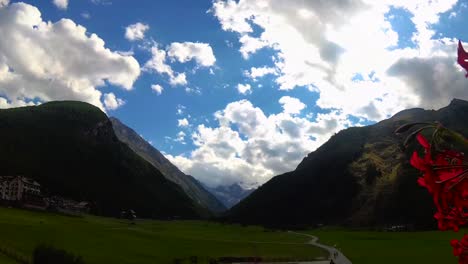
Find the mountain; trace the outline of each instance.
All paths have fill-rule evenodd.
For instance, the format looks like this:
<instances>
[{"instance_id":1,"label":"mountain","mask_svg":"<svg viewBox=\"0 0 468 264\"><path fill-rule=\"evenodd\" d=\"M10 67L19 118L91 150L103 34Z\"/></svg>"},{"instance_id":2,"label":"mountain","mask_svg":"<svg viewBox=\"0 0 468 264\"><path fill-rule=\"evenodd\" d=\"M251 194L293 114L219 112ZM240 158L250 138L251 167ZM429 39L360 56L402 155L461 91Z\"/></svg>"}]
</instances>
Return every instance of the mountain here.
<instances>
[{"instance_id":1,"label":"mountain","mask_svg":"<svg viewBox=\"0 0 468 264\"><path fill-rule=\"evenodd\" d=\"M210 188L212 187L204 186L204 187L214 195L218 200L222 202L225 207L230 208L237 204L238 203L253 192L256 189L245 189L238 184L231 184L233 185L225 186L221 186Z\"/></svg>"},{"instance_id":2,"label":"mountain","mask_svg":"<svg viewBox=\"0 0 468 264\"><path fill-rule=\"evenodd\" d=\"M417 184L416 180L420 173L409 165L409 158L418 144L413 141L406 150L402 145L405 137L394 135L395 128L410 122L439 121L445 126L468 137L468 101L454 99L448 106L439 110L410 109L401 112L388 119L367 127L352 127L335 134L324 144L305 158L294 171L274 177L229 211L226 216L227 221L283 227L300 227L318 224L334 224L360 226L382 226L394 224L414 224L416 228L425 228L434 227L436 222L433 218L435 211L431 197L426 190Z\"/></svg>"},{"instance_id":3,"label":"mountain","mask_svg":"<svg viewBox=\"0 0 468 264\"><path fill-rule=\"evenodd\" d=\"M117 216L122 209L134 209L139 217L166 218L176 216L183 218L197 218L205 211L193 203L180 187L168 180L151 164L139 156L115 136L111 122L101 110L87 103L68 101L44 103L43 105L0 110L0 175L23 175L34 179L42 185L43 191L49 195L57 195L76 200L91 201L93 212L104 215Z\"/></svg>"},{"instance_id":4,"label":"mountain","mask_svg":"<svg viewBox=\"0 0 468 264\"><path fill-rule=\"evenodd\" d=\"M153 165L155 167L169 180L175 183L181 187L189 197L201 206L206 208L216 213L220 213L228 209L214 196L209 192L194 178L192 176L186 175L182 172L166 158L155 148L140 136L133 130L117 119L112 117L110 119L117 137L123 142L128 145L131 149Z\"/></svg>"}]
</instances>

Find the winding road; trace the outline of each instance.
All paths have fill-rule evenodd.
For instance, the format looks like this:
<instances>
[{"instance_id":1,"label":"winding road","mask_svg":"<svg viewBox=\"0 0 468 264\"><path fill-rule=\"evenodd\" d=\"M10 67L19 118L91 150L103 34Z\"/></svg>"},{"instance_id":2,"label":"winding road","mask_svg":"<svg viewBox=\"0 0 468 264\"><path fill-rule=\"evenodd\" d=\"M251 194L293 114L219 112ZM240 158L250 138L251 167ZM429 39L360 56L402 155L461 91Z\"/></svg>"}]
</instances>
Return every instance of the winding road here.
<instances>
[{"instance_id":1,"label":"winding road","mask_svg":"<svg viewBox=\"0 0 468 264\"><path fill-rule=\"evenodd\" d=\"M307 234L288 231L291 233L308 237L312 239L307 243L309 244L323 249L328 251L330 255L330 259L332 259L335 264L352 264L352 262L341 252L335 248L330 246L324 245L317 242L318 238L315 236Z\"/></svg>"}]
</instances>

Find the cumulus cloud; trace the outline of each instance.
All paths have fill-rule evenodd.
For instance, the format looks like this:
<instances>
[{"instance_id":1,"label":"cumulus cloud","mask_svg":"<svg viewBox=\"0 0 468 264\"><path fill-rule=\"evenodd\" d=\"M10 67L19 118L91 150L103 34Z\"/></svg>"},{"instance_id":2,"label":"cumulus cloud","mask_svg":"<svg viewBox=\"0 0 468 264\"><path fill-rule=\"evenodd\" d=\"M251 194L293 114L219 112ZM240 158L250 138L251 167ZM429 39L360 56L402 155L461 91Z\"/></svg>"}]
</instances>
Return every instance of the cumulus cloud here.
<instances>
[{"instance_id":1,"label":"cumulus cloud","mask_svg":"<svg viewBox=\"0 0 468 264\"><path fill-rule=\"evenodd\" d=\"M271 74L276 75L276 70L275 68L263 66L264 67L253 67L249 70L251 71L246 71L245 70L244 75L251 79L255 81L259 78L263 77L263 76Z\"/></svg>"},{"instance_id":2,"label":"cumulus cloud","mask_svg":"<svg viewBox=\"0 0 468 264\"><path fill-rule=\"evenodd\" d=\"M143 70L148 71L153 71L158 73L167 75L169 78L169 83L174 86L179 85L185 85L188 83L186 79L186 73L178 73L174 72L171 66L166 63L167 55L166 51L158 48L156 45L151 48L152 58L145 63Z\"/></svg>"},{"instance_id":3,"label":"cumulus cloud","mask_svg":"<svg viewBox=\"0 0 468 264\"><path fill-rule=\"evenodd\" d=\"M68 8L68 0L53 0L53 4L58 8L64 10Z\"/></svg>"},{"instance_id":4,"label":"cumulus cloud","mask_svg":"<svg viewBox=\"0 0 468 264\"><path fill-rule=\"evenodd\" d=\"M6 99L7 98L0 97L0 109L13 107L17 107L30 106L36 105L33 101L29 101L29 102L19 99L12 102Z\"/></svg>"},{"instance_id":5,"label":"cumulus cloud","mask_svg":"<svg viewBox=\"0 0 468 264\"><path fill-rule=\"evenodd\" d=\"M185 127L189 126L189 121L185 118L181 119L178 119L178 126L181 127Z\"/></svg>"},{"instance_id":6,"label":"cumulus cloud","mask_svg":"<svg viewBox=\"0 0 468 264\"><path fill-rule=\"evenodd\" d=\"M288 96L284 96L280 98L279 102L282 106L284 110L285 113L290 114L298 114L307 106L299 100L299 99Z\"/></svg>"},{"instance_id":7,"label":"cumulus cloud","mask_svg":"<svg viewBox=\"0 0 468 264\"><path fill-rule=\"evenodd\" d=\"M208 43L204 43L184 42L184 43L175 42L170 44L167 52L168 56L174 58L178 61L183 63L187 62L191 60L195 60L199 66L206 67L213 66L216 60L211 47Z\"/></svg>"},{"instance_id":8,"label":"cumulus cloud","mask_svg":"<svg viewBox=\"0 0 468 264\"><path fill-rule=\"evenodd\" d=\"M151 89L159 95L161 95L163 91L164 90L162 86L158 84L153 84L155 85L151 85Z\"/></svg>"},{"instance_id":9,"label":"cumulus cloud","mask_svg":"<svg viewBox=\"0 0 468 264\"><path fill-rule=\"evenodd\" d=\"M182 144L186 144L185 139L186 134L182 131L180 131L177 135L176 139L175 140L175 141L180 143Z\"/></svg>"},{"instance_id":10,"label":"cumulus cloud","mask_svg":"<svg viewBox=\"0 0 468 264\"><path fill-rule=\"evenodd\" d=\"M242 94L247 94L251 93L251 85L249 84L238 84L237 87L238 92Z\"/></svg>"},{"instance_id":11,"label":"cumulus cloud","mask_svg":"<svg viewBox=\"0 0 468 264\"><path fill-rule=\"evenodd\" d=\"M126 27L125 34L125 38L131 41L141 40L144 39L145 35L145 32L149 29L149 25L138 22L139 23L132 24Z\"/></svg>"},{"instance_id":12,"label":"cumulus cloud","mask_svg":"<svg viewBox=\"0 0 468 264\"><path fill-rule=\"evenodd\" d=\"M285 111L267 116L260 108L256 107L248 100L241 100L227 105L223 110L216 112L215 117L218 123L217 127L209 127L200 124L192 135L192 141L197 148L187 156L181 155L177 156L167 155L169 159L186 173L190 174L210 186L227 185L240 182L245 187L253 187L263 183L275 175L293 170L306 155L320 145L334 133L350 125L345 116L337 111L317 115L314 120L297 117Z\"/></svg>"},{"instance_id":13,"label":"cumulus cloud","mask_svg":"<svg viewBox=\"0 0 468 264\"><path fill-rule=\"evenodd\" d=\"M88 102L104 109L103 100L105 99L97 88L103 86L107 83L129 90L133 88L133 84L140 74L140 67L137 61L131 56L124 56L105 47L105 42L98 35L88 33L84 27L76 24L70 19L62 19L54 23L42 20L40 11L34 6L23 3L14 3L0 9L0 94L9 102L7 107L15 106L20 102L42 102L54 100L78 100Z\"/></svg>"},{"instance_id":14,"label":"cumulus cloud","mask_svg":"<svg viewBox=\"0 0 468 264\"><path fill-rule=\"evenodd\" d=\"M0 8L4 7L8 5L10 0L0 0Z\"/></svg>"},{"instance_id":15,"label":"cumulus cloud","mask_svg":"<svg viewBox=\"0 0 468 264\"><path fill-rule=\"evenodd\" d=\"M241 1L227 0L215 0L211 12L219 21L223 30L237 33L241 46L239 50L244 58L252 56L261 49L268 48L275 52L273 65L264 67L276 69L276 79L279 89L290 90L299 87L308 87L310 91L319 94L318 107L325 109L338 109L346 114L377 121L405 108L423 106L422 101L427 102L427 96L413 79L417 76L423 80L429 80L436 69L418 72L422 66L420 61L417 68L407 68L404 74L398 70L403 67L405 61L412 62L417 58L439 65L447 63L456 53L456 47L452 46L453 40L444 40L443 46L435 36L433 25L438 23L440 15L452 9L458 0L437 1L425 0L406 1L402 0L392 1L351 0L309 1L295 0L287 1L275 0L267 1L245 0ZM408 11L416 29L412 37L415 48L397 47L400 36L394 31L387 15L391 8L400 8ZM438 101L437 105L445 105L448 96L461 95L455 87L444 96L430 101ZM253 79L255 74L253 69L245 75ZM258 72L259 77L266 72ZM356 79L356 74L363 78ZM441 79L451 78L450 75ZM466 94L461 97L468 99Z\"/></svg>"},{"instance_id":16,"label":"cumulus cloud","mask_svg":"<svg viewBox=\"0 0 468 264\"><path fill-rule=\"evenodd\" d=\"M418 105L428 109L438 109L449 104L453 98L468 98L466 79L459 66L454 64L454 58L450 57L433 57L429 58L418 58L402 59L395 63L389 70L389 75L397 77L404 82L409 88L411 93L418 95Z\"/></svg>"},{"instance_id":17,"label":"cumulus cloud","mask_svg":"<svg viewBox=\"0 0 468 264\"><path fill-rule=\"evenodd\" d=\"M108 93L104 95L104 105L106 109L110 110L114 110L120 107L125 104L125 101L116 97L115 94L111 93Z\"/></svg>"},{"instance_id":18,"label":"cumulus cloud","mask_svg":"<svg viewBox=\"0 0 468 264\"><path fill-rule=\"evenodd\" d=\"M248 59L250 54L255 52L268 45L268 43L267 42L262 40L262 39L251 37L247 35L243 35L239 40L239 41L242 45L240 49L240 51L244 59Z\"/></svg>"},{"instance_id":19,"label":"cumulus cloud","mask_svg":"<svg viewBox=\"0 0 468 264\"><path fill-rule=\"evenodd\" d=\"M146 62L143 68L144 71L153 72L166 75L169 77L169 83L171 86L184 85L188 85L187 77L185 72L178 73L174 71L169 63L176 61L183 63L193 60L195 61L198 67L206 67L213 66L217 62L210 45L206 43L182 42L184 43L172 42L166 49L166 50L159 48L157 43L154 43L153 47L151 47L152 58ZM194 88L186 87L185 89L187 93L201 94L200 89L196 87Z\"/></svg>"}]
</instances>

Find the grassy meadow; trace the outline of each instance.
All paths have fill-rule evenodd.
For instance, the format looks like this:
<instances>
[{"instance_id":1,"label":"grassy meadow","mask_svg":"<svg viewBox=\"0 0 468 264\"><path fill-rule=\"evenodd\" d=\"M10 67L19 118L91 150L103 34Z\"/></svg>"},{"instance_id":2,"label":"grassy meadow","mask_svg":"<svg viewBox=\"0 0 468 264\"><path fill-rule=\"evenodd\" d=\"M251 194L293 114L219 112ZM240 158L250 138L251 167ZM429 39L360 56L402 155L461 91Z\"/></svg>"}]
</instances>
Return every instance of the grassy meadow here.
<instances>
[{"instance_id":1,"label":"grassy meadow","mask_svg":"<svg viewBox=\"0 0 468 264\"><path fill-rule=\"evenodd\" d=\"M64 249L74 254L82 256L87 264L118 263L174 263L175 258L183 259L181 263L189 263L190 256L197 256L199 263L208 263L209 258L240 256L257 256L269 259L287 258L292 259L313 259L327 256L326 252L312 246L304 244L309 238L283 232L273 232L260 227L245 227L198 221L159 221L145 220L137 221L136 225L130 225L127 221L116 219L91 216L79 217L71 217L53 214L6 208L0 207L0 247L6 248L24 256L30 256L36 245L43 243ZM0 253L0 263L15 263L10 259Z\"/></svg>"},{"instance_id":2,"label":"grassy meadow","mask_svg":"<svg viewBox=\"0 0 468 264\"><path fill-rule=\"evenodd\" d=\"M208 258L244 256L259 256L266 259L291 259L302 260L326 257L327 253L317 248L304 244L308 239L307 237L281 232L270 231L260 227L246 227L198 221L163 221L143 220L137 221L136 225L130 225L127 221L116 219L91 216L79 217L71 217L53 214L0 207L0 247L24 256L30 256L35 246L42 243L60 248L83 257L87 264L110 263L156 263L160 264L173 263L176 258L181 259L181 263L189 263L190 256L197 256L199 263L208 263ZM384 232L354 231L335 228L308 231L308 233L319 237L321 243L337 246L354 264L389 263L407 264L414 263L436 264L443 263L458 263L452 252L449 241L454 238L460 238L466 230L462 230L458 233L434 231L422 232ZM0 264L13 264L17 262L0 252Z\"/></svg>"},{"instance_id":3,"label":"grassy meadow","mask_svg":"<svg viewBox=\"0 0 468 264\"><path fill-rule=\"evenodd\" d=\"M415 263L434 264L442 264L458 263L458 260L452 254L452 248L450 245L450 240L455 238L460 239L467 230L462 230L457 233L450 231L445 232L439 231L415 232L382 232L352 231L341 229L336 229L332 230L319 230L309 231L308 233L319 237L319 242L330 245L335 245L355 264L372 264L376 263L383 264L411 264Z\"/></svg>"},{"instance_id":4,"label":"grassy meadow","mask_svg":"<svg viewBox=\"0 0 468 264\"><path fill-rule=\"evenodd\" d=\"M0 263L3 264L16 264L16 262L8 257L0 253Z\"/></svg>"}]
</instances>

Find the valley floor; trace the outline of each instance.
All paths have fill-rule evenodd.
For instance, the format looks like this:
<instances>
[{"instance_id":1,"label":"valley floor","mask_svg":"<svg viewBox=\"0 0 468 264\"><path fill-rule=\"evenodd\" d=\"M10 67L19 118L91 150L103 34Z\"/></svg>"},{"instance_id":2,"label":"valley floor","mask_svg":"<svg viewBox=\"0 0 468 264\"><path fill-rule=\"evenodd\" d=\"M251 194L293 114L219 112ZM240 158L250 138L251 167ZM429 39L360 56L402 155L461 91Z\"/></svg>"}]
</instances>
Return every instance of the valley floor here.
<instances>
[{"instance_id":1,"label":"valley floor","mask_svg":"<svg viewBox=\"0 0 468 264\"><path fill-rule=\"evenodd\" d=\"M3 264L16 264L16 262L12 259L1 253L0 254L0 263Z\"/></svg>"},{"instance_id":2,"label":"valley floor","mask_svg":"<svg viewBox=\"0 0 468 264\"><path fill-rule=\"evenodd\" d=\"M318 237L320 243L333 246L337 248L355 264L372 264L376 263L383 264L411 264L415 263L434 264L445 263L443 264L458 263L458 259L453 256L450 244L450 240L455 238L460 239L468 230L461 230L457 233L449 231L445 232L438 231L416 232L381 232L359 231L353 231L342 229L333 229L329 230L312 230L307 233Z\"/></svg>"},{"instance_id":3,"label":"valley floor","mask_svg":"<svg viewBox=\"0 0 468 264\"><path fill-rule=\"evenodd\" d=\"M246 227L199 221L164 221L138 220L135 226L124 220L91 216L73 217L0 207L0 264L15 264L15 261L1 252L5 249L23 257L30 256L35 246L43 243L61 248L83 257L87 264L116 263L156 263L160 264L175 263L175 259L179 259L181 264L189 263L190 258L196 256L199 263L208 263L210 258L229 257L261 257L267 260L294 260L299 261L328 259L329 253L325 250L307 243L311 242L311 237L285 232L278 232L258 227ZM379 263L384 264L397 263L401 264L420 263L430 264L449 263L457 263L457 259L452 254L452 249L449 242L454 238L459 239L467 230L462 230L458 233L434 231L424 232L380 232L354 231L335 228L306 231L302 232L319 238L319 243L335 247L355 264Z\"/></svg>"},{"instance_id":4,"label":"valley floor","mask_svg":"<svg viewBox=\"0 0 468 264\"><path fill-rule=\"evenodd\" d=\"M124 220L91 216L77 217L71 217L46 213L21 210L0 207L0 248L5 248L23 256L30 256L35 246L42 244L52 245L83 257L87 264L118 263L116 264L156 263L160 264L175 263L175 259L179 259L181 264L189 263L190 257L196 257L199 263L208 263L210 258L227 257L260 257L267 260L311 260L328 258L328 253L321 249L307 244L309 238L284 232L277 232L258 227L246 227L199 221L163 221L141 220L132 225ZM15 263L0 253L0 263Z\"/></svg>"}]
</instances>

